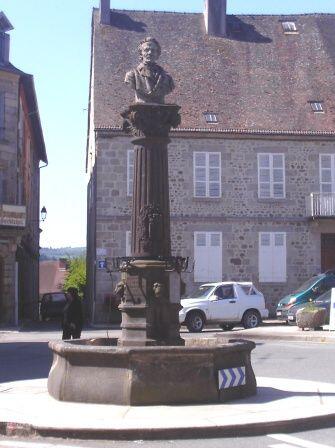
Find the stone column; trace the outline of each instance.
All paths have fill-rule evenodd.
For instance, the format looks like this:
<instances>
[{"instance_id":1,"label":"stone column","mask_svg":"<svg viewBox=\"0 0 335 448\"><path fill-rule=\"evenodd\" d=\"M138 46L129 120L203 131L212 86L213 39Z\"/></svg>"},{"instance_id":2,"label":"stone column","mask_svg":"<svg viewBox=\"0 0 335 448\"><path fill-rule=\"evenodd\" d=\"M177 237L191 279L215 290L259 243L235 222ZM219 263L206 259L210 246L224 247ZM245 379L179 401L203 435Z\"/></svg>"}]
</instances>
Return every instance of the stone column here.
<instances>
[{"instance_id":1,"label":"stone column","mask_svg":"<svg viewBox=\"0 0 335 448\"><path fill-rule=\"evenodd\" d=\"M168 345L183 345L184 341L180 338L178 313L180 308L180 303L171 303L169 293L169 274L167 270L171 260L168 166L168 154L167 149L169 141L168 135L171 127L176 127L180 124L179 106L166 104L149 104L136 103L121 115L125 118L124 129L135 137L132 142L135 146L133 203L132 222L132 247L131 260L123 270L122 279L125 285L124 295L120 307L122 314L122 335L118 343L123 346Z\"/></svg>"}]
</instances>

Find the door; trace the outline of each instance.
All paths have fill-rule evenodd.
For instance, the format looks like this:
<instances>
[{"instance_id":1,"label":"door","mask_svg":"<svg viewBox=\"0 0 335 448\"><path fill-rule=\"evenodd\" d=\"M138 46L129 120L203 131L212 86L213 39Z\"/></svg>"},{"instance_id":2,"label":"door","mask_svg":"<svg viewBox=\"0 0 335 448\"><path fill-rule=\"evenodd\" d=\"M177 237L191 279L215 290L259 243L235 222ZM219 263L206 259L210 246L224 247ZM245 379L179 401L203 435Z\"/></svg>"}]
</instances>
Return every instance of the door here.
<instances>
[{"instance_id":1,"label":"door","mask_svg":"<svg viewBox=\"0 0 335 448\"><path fill-rule=\"evenodd\" d=\"M335 234L322 234L321 237L321 268L322 272L324 272L331 269L335 269Z\"/></svg>"},{"instance_id":2,"label":"door","mask_svg":"<svg viewBox=\"0 0 335 448\"><path fill-rule=\"evenodd\" d=\"M235 292L233 284L229 285L224 285L217 288L212 294L217 297L214 301L213 298L209 298L209 316L210 320L215 321L225 321L227 322L236 320L238 316L238 307L239 309L238 299Z\"/></svg>"}]
</instances>

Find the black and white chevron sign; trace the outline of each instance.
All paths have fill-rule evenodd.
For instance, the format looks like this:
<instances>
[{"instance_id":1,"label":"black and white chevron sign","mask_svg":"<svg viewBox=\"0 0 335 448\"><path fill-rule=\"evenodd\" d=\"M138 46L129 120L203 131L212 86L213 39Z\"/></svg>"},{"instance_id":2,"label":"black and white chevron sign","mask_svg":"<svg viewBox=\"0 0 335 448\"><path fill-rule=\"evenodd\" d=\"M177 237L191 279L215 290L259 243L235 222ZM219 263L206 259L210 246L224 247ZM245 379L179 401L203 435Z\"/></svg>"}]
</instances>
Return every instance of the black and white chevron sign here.
<instances>
[{"instance_id":1,"label":"black and white chevron sign","mask_svg":"<svg viewBox=\"0 0 335 448\"><path fill-rule=\"evenodd\" d=\"M218 371L219 389L223 389L240 386L246 384L245 367L235 367L237 368L233 368L223 369Z\"/></svg>"}]
</instances>

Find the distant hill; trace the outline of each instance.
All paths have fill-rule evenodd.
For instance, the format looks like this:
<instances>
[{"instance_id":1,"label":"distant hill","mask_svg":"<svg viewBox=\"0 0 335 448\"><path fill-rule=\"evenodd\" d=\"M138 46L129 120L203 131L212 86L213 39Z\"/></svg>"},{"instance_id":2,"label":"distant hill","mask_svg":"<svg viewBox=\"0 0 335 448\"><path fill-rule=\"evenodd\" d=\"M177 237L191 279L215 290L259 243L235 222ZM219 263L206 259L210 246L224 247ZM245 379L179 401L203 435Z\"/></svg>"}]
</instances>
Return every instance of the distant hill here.
<instances>
[{"instance_id":1,"label":"distant hill","mask_svg":"<svg viewBox=\"0 0 335 448\"><path fill-rule=\"evenodd\" d=\"M64 247L60 248L41 248L40 251L40 259L41 261L46 260L57 260L61 258L74 258L84 256L86 256L86 247Z\"/></svg>"}]
</instances>

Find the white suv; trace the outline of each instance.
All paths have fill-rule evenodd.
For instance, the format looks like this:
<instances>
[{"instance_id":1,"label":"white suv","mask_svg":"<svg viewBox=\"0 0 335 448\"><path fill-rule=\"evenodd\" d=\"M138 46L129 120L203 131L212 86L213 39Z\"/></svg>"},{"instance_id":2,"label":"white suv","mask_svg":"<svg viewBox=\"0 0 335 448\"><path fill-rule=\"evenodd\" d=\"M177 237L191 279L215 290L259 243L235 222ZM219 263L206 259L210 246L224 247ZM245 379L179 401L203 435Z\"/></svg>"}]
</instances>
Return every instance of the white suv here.
<instances>
[{"instance_id":1,"label":"white suv","mask_svg":"<svg viewBox=\"0 0 335 448\"><path fill-rule=\"evenodd\" d=\"M231 330L236 324L241 323L246 328L253 328L260 325L262 318L268 318L268 311L265 307L265 303L263 294L257 290L251 282L222 282L218 283L209 283L201 285L193 294L181 300L182 309L179 313L179 320L182 325L186 325L190 332L201 332L206 323L212 323L219 324L223 330Z\"/></svg>"}]
</instances>

